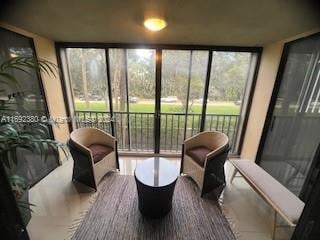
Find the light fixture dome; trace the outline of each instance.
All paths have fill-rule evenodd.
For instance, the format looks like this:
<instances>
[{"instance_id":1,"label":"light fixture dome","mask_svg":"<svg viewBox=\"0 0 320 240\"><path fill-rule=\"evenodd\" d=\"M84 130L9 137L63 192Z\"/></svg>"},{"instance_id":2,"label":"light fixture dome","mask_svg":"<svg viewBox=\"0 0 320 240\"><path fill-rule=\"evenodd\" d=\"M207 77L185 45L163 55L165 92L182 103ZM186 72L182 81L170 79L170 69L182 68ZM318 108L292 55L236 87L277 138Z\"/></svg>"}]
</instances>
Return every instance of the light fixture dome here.
<instances>
[{"instance_id":1,"label":"light fixture dome","mask_svg":"<svg viewBox=\"0 0 320 240\"><path fill-rule=\"evenodd\" d=\"M167 26L167 22L163 19L159 18L149 18L144 21L144 26L148 29L152 31L159 31L163 29Z\"/></svg>"}]
</instances>

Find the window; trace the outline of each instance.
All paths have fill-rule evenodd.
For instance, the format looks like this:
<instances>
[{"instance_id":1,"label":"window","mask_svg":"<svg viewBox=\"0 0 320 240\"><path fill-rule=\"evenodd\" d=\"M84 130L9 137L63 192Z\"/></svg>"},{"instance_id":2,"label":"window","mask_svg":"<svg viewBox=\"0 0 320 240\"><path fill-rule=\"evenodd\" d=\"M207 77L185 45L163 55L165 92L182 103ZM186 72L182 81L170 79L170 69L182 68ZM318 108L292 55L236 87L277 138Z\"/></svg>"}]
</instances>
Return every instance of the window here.
<instances>
[{"instance_id":1,"label":"window","mask_svg":"<svg viewBox=\"0 0 320 240\"><path fill-rule=\"evenodd\" d=\"M198 50L173 48L168 49L131 47L127 49L125 44L118 48L101 47L97 48L70 48L70 43L68 48L60 48L68 93L69 101L75 107L71 109L71 115L79 117L73 127L94 126L113 134L117 138L120 151L167 153L180 153L183 140L203 130L214 130L221 131L228 135L232 148L232 153L238 153L242 129L244 125L247 105L256 67L258 53L256 49L247 52L230 50L216 51L209 49ZM88 122L92 117L98 121Z\"/></svg>"}]
</instances>

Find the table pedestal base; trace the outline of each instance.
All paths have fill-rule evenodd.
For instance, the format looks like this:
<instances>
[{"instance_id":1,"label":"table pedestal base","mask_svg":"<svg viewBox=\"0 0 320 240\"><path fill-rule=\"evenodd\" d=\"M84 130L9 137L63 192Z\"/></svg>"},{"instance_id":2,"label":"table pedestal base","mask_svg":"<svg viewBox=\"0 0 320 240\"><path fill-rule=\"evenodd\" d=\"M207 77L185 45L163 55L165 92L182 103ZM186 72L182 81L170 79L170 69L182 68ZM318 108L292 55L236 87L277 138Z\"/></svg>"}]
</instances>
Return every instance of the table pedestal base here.
<instances>
[{"instance_id":1,"label":"table pedestal base","mask_svg":"<svg viewBox=\"0 0 320 240\"><path fill-rule=\"evenodd\" d=\"M136 182L137 186L139 206L139 209L142 215L152 218L159 218L163 217L169 213L172 207L172 201L174 190L176 184L176 180L170 184L165 186L159 187L153 187L146 185L142 183L135 177Z\"/></svg>"}]
</instances>

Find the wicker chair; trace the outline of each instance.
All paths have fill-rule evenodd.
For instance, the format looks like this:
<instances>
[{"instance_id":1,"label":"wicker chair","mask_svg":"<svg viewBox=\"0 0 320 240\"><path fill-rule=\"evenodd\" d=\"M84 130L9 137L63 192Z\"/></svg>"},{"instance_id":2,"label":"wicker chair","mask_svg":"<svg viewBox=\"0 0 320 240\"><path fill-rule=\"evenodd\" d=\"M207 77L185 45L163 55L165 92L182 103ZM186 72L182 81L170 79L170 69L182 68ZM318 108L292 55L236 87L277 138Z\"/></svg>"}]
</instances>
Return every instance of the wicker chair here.
<instances>
[{"instance_id":1,"label":"wicker chair","mask_svg":"<svg viewBox=\"0 0 320 240\"><path fill-rule=\"evenodd\" d=\"M181 168L180 172L189 176L196 182L201 191L201 196L215 189L220 189L225 186L225 181L224 164L227 158L229 150L229 142L228 137L224 134L220 132L211 131L213 132L205 131L207 132L202 132L192 137L185 140L182 149L183 152L182 157ZM219 196L221 192L220 190Z\"/></svg>"},{"instance_id":2,"label":"wicker chair","mask_svg":"<svg viewBox=\"0 0 320 240\"><path fill-rule=\"evenodd\" d=\"M118 155L117 150L117 142L115 138L107 133L101 130L94 128L82 128L74 130L71 134L69 142L68 143L70 150L72 156L74 160L73 175L72 180L86 185L96 190L99 182L106 173L113 170L119 169Z\"/></svg>"}]
</instances>

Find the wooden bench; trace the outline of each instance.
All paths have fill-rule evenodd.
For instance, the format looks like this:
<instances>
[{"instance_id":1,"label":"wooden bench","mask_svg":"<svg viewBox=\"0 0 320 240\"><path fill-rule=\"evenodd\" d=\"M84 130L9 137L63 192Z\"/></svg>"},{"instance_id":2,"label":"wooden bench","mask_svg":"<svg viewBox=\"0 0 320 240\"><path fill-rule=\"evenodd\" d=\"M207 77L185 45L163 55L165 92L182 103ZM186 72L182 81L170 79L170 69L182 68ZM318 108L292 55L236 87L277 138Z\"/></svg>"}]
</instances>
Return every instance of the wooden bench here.
<instances>
[{"instance_id":1,"label":"wooden bench","mask_svg":"<svg viewBox=\"0 0 320 240\"><path fill-rule=\"evenodd\" d=\"M277 213L288 223L290 227L295 227L303 210L305 203L296 196L264 170L253 161L252 160L236 159L229 159L230 163L236 168L231 178L231 184L238 171L243 177L262 198L274 209L274 216L272 230L272 239L275 239L276 228L280 226L277 223Z\"/></svg>"}]
</instances>

